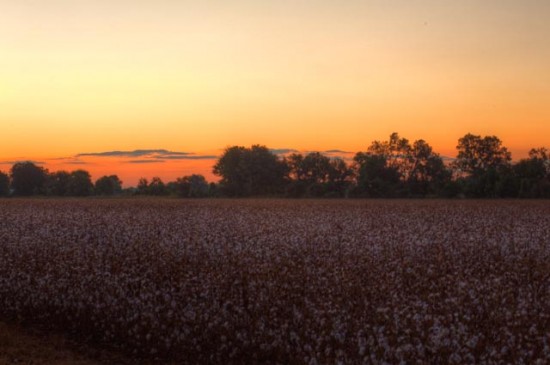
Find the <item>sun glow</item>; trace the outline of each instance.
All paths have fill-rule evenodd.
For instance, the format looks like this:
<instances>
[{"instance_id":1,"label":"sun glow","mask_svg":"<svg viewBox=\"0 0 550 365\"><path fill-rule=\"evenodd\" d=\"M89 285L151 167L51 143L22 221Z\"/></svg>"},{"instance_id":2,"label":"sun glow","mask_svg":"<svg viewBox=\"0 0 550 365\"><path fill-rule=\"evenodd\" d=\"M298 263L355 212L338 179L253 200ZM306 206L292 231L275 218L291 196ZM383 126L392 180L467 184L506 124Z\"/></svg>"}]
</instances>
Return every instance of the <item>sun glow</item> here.
<instances>
[{"instance_id":1,"label":"sun glow","mask_svg":"<svg viewBox=\"0 0 550 365\"><path fill-rule=\"evenodd\" d=\"M83 2L57 0L45 2L0 0L0 123L2 127L1 160L30 159L44 162L51 169L71 167L49 160L92 151L129 150L151 146L178 151L218 151L229 145L265 144L270 147L309 150L341 149L351 151L363 150L375 139L384 139L394 130L411 140L424 138L442 155L455 155L456 140L466 133L498 135L518 158L524 156L530 147L550 146L550 43L550 4L538 1L467 1L456 3L423 0L420 5L398 0L391 5L380 1L319 2L297 1L178 2L169 0L154 2L128 0ZM132 164L114 159L82 165L98 173L117 171L129 182L142 173L168 177L195 169L208 175L213 161L195 160Z\"/></svg>"}]
</instances>

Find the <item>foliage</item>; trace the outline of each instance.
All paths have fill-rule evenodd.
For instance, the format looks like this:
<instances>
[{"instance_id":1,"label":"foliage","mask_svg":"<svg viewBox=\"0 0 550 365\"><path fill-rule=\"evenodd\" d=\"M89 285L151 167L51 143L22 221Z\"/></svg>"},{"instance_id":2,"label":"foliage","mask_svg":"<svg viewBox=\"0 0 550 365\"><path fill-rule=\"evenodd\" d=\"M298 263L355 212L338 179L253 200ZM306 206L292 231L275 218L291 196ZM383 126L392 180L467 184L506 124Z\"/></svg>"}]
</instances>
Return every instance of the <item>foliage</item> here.
<instances>
[{"instance_id":1,"label":"foliage","mask_svg":"<svg viewBox=\"0 0 550 365\"><path fill-rule=\"evenodd\" d=\"M69 189L69 183L71 179L71 175L69 172L61 170L63 171L58 171L48 174L47 179L45 186L45 190L47 195L54 196L64 196L68 195Z\"/></svg>"},{"instance_id":2,"label":"foliage","mask_svg":"<svg viewBox=\"0 0 550 365\"><path fill-rule=\"evenodd\" d=\"M149 184L147 179L145 178L140 178L138 182L137 188L137 192L135 192L139 195L145 195L149 194Z\"/></svg>"},{"instance_id":3,"label":"foliage","mask_svg":"<svg viewBox=\"0 0 550 365\"><path fill-rule=\"evenodd\" d=\"M537 149L532 149L529 154L529 158L520 160L513 168L519 184L518 191L518 196L521 198L550 198L550 158L546 149L544 148Z\"/></svg>"},{"instance_id":4,"label":"foliage","mask_svg":"<svg viewBox=\"0 0 550 365\"><path fill-rule=\"evenodd\" d=\"M457 147L458 153L456 163L456 167L465 173L475 176L480 176L491 170L496 170L509 164L511 160L511 155L507 148L503 146L499 138L495 136L488 136L482 137L468 133L464 137L460 138Z\"/></svg>"},{"instance_id":5,"label":"foliage","mask_svg":"<svg viewBox=\"0 0 550 365\"><path fill-rule=\"evenodd\" d=\"M67 187L67 196L88 196L93 194L93 189L94 187L92 182L91 177L88 171L79 169L71 172Z\"/></svg>"},{"instance_id":6,"label":"foliage","mask_svg":"<svg viewBox=\"0 0 550 365\"><path fill-rule=\"evenodd\" d=\"M286 195L292 197L306 196L309 197L343 197L346 193L348 187L351 183L352 172L343 159L337 158L332 159L317 152L311 152L304 156L300 154L294 153L287 157L284 161L287 165L289 174L291 181L287 186Z\"/></svg>"},{"instance_id":7,"label":"foliage","mask_svg":"<svg viewBox=\"0 0 550 365\"><path fill-rule=\"evenodd\" d=\"M96 180L95 185L95 193L98 195L104 195L108 196L117 195L122 193L122 182L117 175L111 175L107 176L104 176Z\"/></svg>"},{"instance_id":8,"label":"foliage","mask_svg":"<svg viewBox=\"0 0 550 365\"><path fill-rule=\"evenodd\" d=\"M255 145L250 147L234 146L226 148L214 166L213 173L220 177L220 182L209 182L201 175L184 176L165 184L158 176L149 181L145 178L141 178L136 188L124 189L124 195L170 195L193 198L199 197L282 196L297 198L304 197L312 198L319 197L415 198L432 197L457 198L550 198L550 157L547 148L532 149L527 158L512 163L511 154L498 137L467 134L458 140L456 160L447 163L451 158L444 160L423 138L412 142L396 133L392 133L387 140L372 142L365 152L357 152L351 161L341 157L332 157L319 152L292 153L281 158L265 146ZM114 195L123 193L120 179L115 175L101 177L92 185L90 174L85 170L49 172L31 162L21 162L13 165L10 176L0 175L0 195L24 195L43 194L54 196ZM11 189L5 186L11 182Z\"/></svg>"},{"instance_id":9,"label":"foliage","mask_svg":"<svg viewBox=\"0 0 550 365\"><path fill-rule=\"evenodd\" d=\"M185 176L177 179L174 183L174 188L177 195L181 197L192 198L199 198L208 196L209 192L209 185L203 175L194 174L189 176Z\"/></svg>"},{"instance_id":10,"label":"foliage","mask_svg":"<svg viewBox=\"0 0 550 365\"><path fill-rule=\"evenodd\" d=\"M505 197L511 194L510 190L513 190L513 183L510 170L511 162L511 155L507 148L503 146L499 138L495 136L487 136L483 137L469 133L460 139L457 146L458 154L454 166L458 171L461 178L464 182L464 192L466 196L479 198L482 197Z\"/></svg>"},{"instance_id":11,"label":"foliage","mask_svg":"<svg viewBox=\"0 0 550 365\"><path fill-rule=\"evenodd\" d=\"M32 162L28 161L26 162L18 162L13 165L10 172L11 180L11 185L15 195L23 196L27 196L44 193L44 186L46 182L48 171Z\"/></svg>"},{"instance_id":12,"label":"foliage","mask_svg":"<svg viewBox=\"0 0 550 365\"><path fill-rule=\"evenodd\" d=\"M9 175L1 171L0 172L0 196L8 196L10 192L10 180Z\"/></svg>"},{"instance_id":13,"label":"foliage","mask_svg":"<svg viewBox=\"0 0 550 365\"><path fill-rule=\"evenodd\" d=\"M147 188L147 193L150 195L159 196L166 195L168 194L168 190L164 183L160 177L153 177Z\"/></svg>"},{"instance_id":14,"label":"foliage","mask_svg":"<svg viewBox=\"0 0 550 365\"><path fill-rule=\"evenodd\" d=\"M266 146L254 145L249 148L238 146L228 147L218 160L213 169L213 173L221 177L220 186L224 194L231 196L273 195L282 191L287 173L287 167L285 163L274 154Z\"/></svg>"},{"instance_id":15,"label":"foliage","mask_svg":"<svg viewBox=\"0 0 550 365\"><path fill-rule=\"evenodd\" d=\"M358 152L354 158L355 167L357 179L357 185L354 194L358 196L377 198L386 197L395 197L400 184L400 173L397 166L389 163L387 155L381 154L375 154L371 152Z\"/></svg>"}]
</instances>

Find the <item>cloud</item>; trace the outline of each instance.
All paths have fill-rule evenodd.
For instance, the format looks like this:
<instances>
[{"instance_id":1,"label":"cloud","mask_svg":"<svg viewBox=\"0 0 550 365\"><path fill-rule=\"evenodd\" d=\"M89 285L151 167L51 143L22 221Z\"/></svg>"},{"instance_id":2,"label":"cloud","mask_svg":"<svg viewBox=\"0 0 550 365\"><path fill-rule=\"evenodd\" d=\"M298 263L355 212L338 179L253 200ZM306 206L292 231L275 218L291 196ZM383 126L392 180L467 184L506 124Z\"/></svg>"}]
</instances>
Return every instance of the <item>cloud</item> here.
<instances>
[{"instance_id":1,"label":"cloud","mask_svg":"<svg viewBox=\"0 0 550 365\"><path fill-rule=\"evenodd\" d=\"M101 157L140 157L153 155L160 156L166 156L164 155L173 156L185 156L190 155L193 153L171 151L163 149L137 149L139 150L127 151L121 151L119 150L102 152L84 153L80 153L75 156L78 157L84 157L88 156Z\"/></svg>"},{"instance_id":2,"label":"cloud","mask_svg":"<svg viewBox=\"0 0 550 365\"><path fill-rule=\"evenodd\" d=\"M155 159L153 160L149 159L146 159L142 160L131 160L127 161L128 163L137 164L155 163L163 163L166 161L159 159Z\"/></svg>"},{"instance_id":3,"label":"cloud","mask_svg":"<svg viewBox=\"0 0 550 365\"><path fill-rule=\"evenodd\" d=\"M73 160L75 161L69 161L65 162L66 164L75 165L89 165L90 163L83 161Z\"/></svg>"},{"instance_id":4,"label":"cloud","mask_svg":"<svg viewBox=\"0 0 550 365\"><path fill-rule=\"evenodd\" d=\"M192 152L184 152L172 151L164 149L136 149L138 150L126 151L119 150L102 152L84 153L80 153L75 156L76 158L83 157L110 157L133 158L146 158L144 159L132 160L127 162L134 163L145 163L164 162L164 160L198 160L215 159L219 156L211 155L198 155Z\"/></svg>"},{"instance_id":5,"label":"cloud","mask_svg":"<svg viewBox=\"0 0 550 365\"><path fill-rule=\"evenodd\" d=\"M294 153L299 152L298 150L290 148L280 148L278 149L270 149L271 152L275 154L281 154Z\"/></svg>"},{"instance_id":6,"label":"cloud","mask_svg":"<svg viewBox=\"0 0 550 365\"><path fill-rule=\"evenodd\" d=\"M155 156L153 157L157 159L178 160L194 160L211 159L215 159L219 156L211 155L198 155L191 154L182 156L178 155L165 155Z\"/></svg>"},{"instance_id":7,"label":"cloud","mask_svg":"<svg viewBox=\"0 0 550 365\"><path fill-rule=\"evenodd\" d=\"M1 161L0 164L8 164L13 165L17 163L22 163L29 162L38 165L44 165L45 163L41 161L29 160L13 160L11 161Z\"/></svg>"},{"instance_id":8,"label":"cloud","mask_svg":"<svg viewBox=\"0 0 550 365\"><path fill-rule=\"evenodd\" d=\"M328 153L332 154L332 153L349 154L354 152L347 151L336 149L330 149L332 150L328 150L324 151L324 153Z\"/></svg>"}]
</instances>

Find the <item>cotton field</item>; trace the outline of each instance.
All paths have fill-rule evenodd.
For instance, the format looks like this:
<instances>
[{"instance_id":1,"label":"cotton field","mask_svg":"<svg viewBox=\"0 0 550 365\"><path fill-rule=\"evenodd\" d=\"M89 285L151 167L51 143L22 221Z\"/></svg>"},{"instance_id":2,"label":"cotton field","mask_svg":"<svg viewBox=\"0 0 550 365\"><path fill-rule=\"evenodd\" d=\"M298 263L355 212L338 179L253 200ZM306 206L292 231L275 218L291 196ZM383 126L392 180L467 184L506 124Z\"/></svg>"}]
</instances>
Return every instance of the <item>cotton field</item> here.
<instances>
[{"instance_id":1,"label":"cotton field","mask_svg":"<svg viewBox=\"0 0 550 365\"><path fill-rule=\"evenodd\" d=\"M521 201L336 201L227 200L205 201L115 199L109 200L0 200L0 319L20 321L56 331L139 358L189 364L550 364L550 203Z\"/></svg>"}]
</instances>

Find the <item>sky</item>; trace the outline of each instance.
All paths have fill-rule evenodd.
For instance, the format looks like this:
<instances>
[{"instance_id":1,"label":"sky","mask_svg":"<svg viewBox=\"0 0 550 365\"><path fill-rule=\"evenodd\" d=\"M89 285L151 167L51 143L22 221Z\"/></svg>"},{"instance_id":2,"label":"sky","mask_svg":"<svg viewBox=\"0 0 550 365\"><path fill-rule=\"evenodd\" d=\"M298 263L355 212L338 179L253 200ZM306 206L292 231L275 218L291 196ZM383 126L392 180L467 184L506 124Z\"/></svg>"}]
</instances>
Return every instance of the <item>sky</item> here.
<instances>
[{"instance_id":1,"label":"sky","mask_svg":"<svg viewBox=\"0 0 550 365\"><path fill-rule=\"evenodd\" d=\"M524 157L531 147L550 146L550 2L546 0L379 0L272 0L199 1L165 0L0 0L0 170L8 171L14 161L33 160L51 170L85 168L95 177L116 172L128 187L142 177L158 176L168 180L194 172L213 178L210 168L226 146L261 144L274 149L295 149L299 151L364 151L373 140L384 140L394 131L412 141L423 138L444 156L455 156L457 140L466 133L498 136L517 158Z\"/></svg>"}]
</instances>

